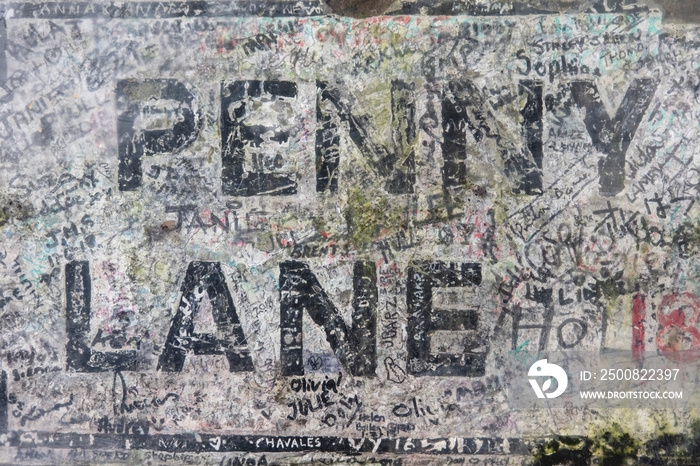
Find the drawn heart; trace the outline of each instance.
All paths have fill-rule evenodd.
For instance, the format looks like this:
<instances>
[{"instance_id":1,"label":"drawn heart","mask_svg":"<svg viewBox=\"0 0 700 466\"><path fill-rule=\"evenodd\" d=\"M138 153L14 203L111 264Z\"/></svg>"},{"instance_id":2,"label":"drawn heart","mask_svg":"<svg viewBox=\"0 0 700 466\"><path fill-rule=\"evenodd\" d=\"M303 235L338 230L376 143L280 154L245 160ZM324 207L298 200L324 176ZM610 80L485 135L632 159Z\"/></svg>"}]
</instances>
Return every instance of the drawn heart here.
<instances>
[{"instance_id":1,"label":"drawn heart","mask_svg":"<svg viewBox=\"0 0 700 466\"><path fill-rule=\"evenodd\" d=\"M217 437L213 439L210 439L209 443L214 449L218 451L221 445L221 437Z\"/></svg>"},{"instance_id":2,"label":"drawn heart","mask_svg":"<svg viewBox=\"0 0 700 466\"><path fill-rule=\"evenodd\" d=\"M323 362L321 358L316 356L311 356L307 361L312 370L317 370L321 368L323 364Z\"/></svg>"}]
</instances>

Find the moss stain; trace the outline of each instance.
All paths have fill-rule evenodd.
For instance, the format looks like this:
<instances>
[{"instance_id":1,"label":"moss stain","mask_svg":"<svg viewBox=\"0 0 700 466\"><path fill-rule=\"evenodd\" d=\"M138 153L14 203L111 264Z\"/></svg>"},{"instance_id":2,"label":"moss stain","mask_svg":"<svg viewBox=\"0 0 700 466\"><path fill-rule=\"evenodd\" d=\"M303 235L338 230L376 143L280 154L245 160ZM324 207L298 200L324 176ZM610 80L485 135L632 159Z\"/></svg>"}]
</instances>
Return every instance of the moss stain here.
<instances>
[{"instance_id":1,"label":"moss stain","mask_svg":"<svg viewBox=\"0 0 700 466\"><path fill-rule=\"evenodd\" d=\"M131 101L143 101L151 99L156 99L160 98L161 92L161 82L140 82L136 80L130 80L124 88L124 94L128 96Z\"/></svg>"},{"instance_id":2,"label":"moss stain","mask_svg":"<svg viewBox=\"0 0 700 466\"><path fill-rule=\"evenodd\" d=\"M0 207L0 227L3 226L13 218L22 221L28 219L33 213L33 207L28 203L23 203L16 199L8 199L0 204L3 207Z\"/></svg>"},{"instance_id":3,"label":"moss stain","mask_svg":"<svg viewBox=\"0 0 700 466\"><path fill-rule=\"evenodd\" d=\"M326 2L335 14L357 18L365 18L383 14L394 2L394 0L327 0Z\"/></svg>"},{"instance_id":4,"label":"moss stain","mask_svg":"<svg viewBox=\"0 0 700 466\"><path fill-rule=\"evenodd\" d=\"M613 466L627 464L627 460L637 458L639 447L637 442L629 433L625 432L618 423L613 423L610 427L597 434L594 440L593 452L595 456L599 458L599 464L603 466Z\"/></svg>"},{"instance_id":5,"label":"moss stain","mask_svg":"<svg viewBox=\"0 0 700 466\"><path fill-rule=\"evenodd\" d=\"M700 222L696 223L687 221L679 227L678 234L679 245L684 245L687 254L690 255L699 251L700 251Z\"/></svg>"},{"instance_id":6,"label":"moss stain","mask_svg":"<svg viewBox=\"0 0 700 466\"><path fill-rule=\"evenodd\" d=\"M344 213L349 231L349 238L352 245L358 248L366 247L381 236L396 234L404 225L403 209L391 206L388 199L384 197L369 197L363 189L357 188L351 191L348 198L347 207Z\"/></svg>"},{"instance_id":7,"label":"moss stain","mask_svg":"<svg viewBox=\"0 0 700 466\"><path fill-rule=\"evenodd\" d=\"M700 456L700 419L695 419L691 424L688 434L670 433L662 429L651 439L642 443L630 434L617 422L601 428L590 436L559 436L538 445L532 450L532 459L528 464L535 466L566 465L581 465L598 464L604 466L617 466L631 464L647 464L654 465L677 464L698 464L693 462L686 463L685 460L697 460Z\"/></svg>"},{"instance_id":8,"label":"moss stain","mask_svg":"<svg viewBox=\"0 0 700 466\"><path fill-rule=\"evenodd\" d=\"M142 262L142 258L140 258L138 254L133 253L130 256L129 264L127 270L127 275L131 280L140 284L146 283L149 278L149 270Z\"/></svg>"},{"instance_id":9,"label":"moss stain","mask_svg":"<svg viewBox=\"0 0 700 466\"><path fill-rule=\"evenodd\" d=\"M328 232L328 224L326 220L322 217L318 216L314 216L316 217L312 217L312 223L315 229L318 233L327 232Z\"/></svg>"},{"instance_id":10,"label":"moss stain","mask_svg":"<svg viewBox=\"0 0 700 466\"><path fill-rule=\"evenodd\" d=\"M696 460L700 459L700 419L696 419L691 423L689 435L669 432L666 432L663 428L658 436L648 441L644 444L644 448L647 455L655 459L659 459L671 457L684 460Z\"/></svg>"},{"instance_id":11,"label":"moss stain","mask_svg":"<svg viewBox=\"0 0 700 466\"><path fill-rule=\"evenodd\" d=\"M589 461L592 456L591 448L593 444L592 439L566 436L558 436L553 439L545 443L538 445L533 453L533 460L530 464L534 466L541 466L560 465L564 464L571 465L588 465Z\"/></svg>"}]
</instances>

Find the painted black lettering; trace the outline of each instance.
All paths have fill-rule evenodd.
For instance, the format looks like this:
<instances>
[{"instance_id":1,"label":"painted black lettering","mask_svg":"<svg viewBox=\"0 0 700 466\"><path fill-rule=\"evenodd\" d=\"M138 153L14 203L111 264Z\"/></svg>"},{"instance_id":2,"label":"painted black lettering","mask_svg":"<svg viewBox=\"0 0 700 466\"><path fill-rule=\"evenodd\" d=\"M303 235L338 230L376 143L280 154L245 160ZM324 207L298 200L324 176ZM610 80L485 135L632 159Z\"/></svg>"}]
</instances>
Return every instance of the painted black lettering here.
<instances>
[{"instance_id":1,"label":"painted black lettering","mask_svg":"<svg viewBox=\"0 0 700 466\"><path fill-rule=\"evenodd\" d=\"M643 117L655 93L658 83L651 79L636 79L629 87L613 119L611 119L602 101L595 83L591 81L575 81L571 83L572 96L577 106L581 108L585 108L584 121L594 147L606 156L599 161L600 194L604 196L614 196L622 191L625 185L625 175L624 171L626 152Z\"/></svg>"},{"instance_id":2,"label":"painted black lettering","mask_svg":"<svg viewBox=\"0 0 700 466\"><path fill-rule=\"evenodd\" d=\"M273 159L258 152L263 140L263 135L270 134L269 140L284 144L289 138L289 132L277 126L248 125L243 122L253 99L260 100L277 99L285 103L297 97L297 85L289 81L237 81L222 84L221 94L222 181L224 194L235 196L278 195L291 195L297 192L296 174L275 172L276 162L271 167L266 161L281 158L279 153ZM248 158L252 160L251 164L246 162ZM252 166L252 170L245 167ZM252 157L247 157L248 152Z\"/></svg>"},{"instance_id":3,"label":"painted black lettering","mask_svg":"<svg viewBox=\"0 0 700 466\"><path fill-rule=\"evenodd\" d=\"M509 159L513 165L510 167L506 164L506 169L519 185L514 188L515 193L533 194L542 192L543 188L542 182L543 144L542 140L543 124L543 85L541 81L522 80L519 84L519 93L526 96L526 102L520 113L523 118L523 130L528 150L523 152L523 157Z\"/></svg>"},{"instance_id":4,"label":"painted black lettering","mask_svg":"<svg viewBox=\"0 0 700 466\"><path fill-rule=\"evenodd\" d=\"M317 125L315 146L316 162L316 172L317 192L329 191L334 193L338 191L338 169L340 157L340 153L339 149L340 141L339 129L340 119L337 112L330 111L329 106L330 100L326 83L317 81L317 103L316 107Z\"/></svg>"},{"instance_id":5,"label":"painted black lettering","mask_svg":"<svg viewBox=\"0 0 700 466\"><path fill-rule=\"evenodd\" d=\"M317 82L317 121L318 127L316 145L317 192L327 191L337 192L338 145L339 141L338 130L340 121L349 126L349 136L377 174L386 179L385 188L387 192L394 194L403 194L412 193L415 182L415 148L417 133L415 85L396 80L391 83L392 142L388 147L375 141L373 120L367 115L357 115L353 113L351 96L345 91L346 87L338 83Z\"/></svg>"},{"instance_id":6,"label":"painted black lettering","mask_svg":"<svg viewBox=\"0 0 700 466\"><path fill-rule=\"evenodd\" d=\"M0 434L4 434L8 432L8 404L7 381L7 374L5 370L0 370Z\"/></svg>"},{"instance_id":7,"label":"painted black lettering","mask_svg":"<svg viewBox=\"0 0 700 466\"><path fill-rule=\"evenodd\" d=\"M432 305L433 289L437 287L463 287L479 285L482 278L480 264L471 263L419 262L408 268L407 299L408 315L407 336L408 369L411 374L418 376L483 376L485 372L485 363L484 354L473 352L465 343L465 351L460 354L435 353L431 351L431 333L435 331L472 331L478 329L478 313L472 309L462 310L433 309Z\"/></svg>"},{"instance_id":8,"label":"painted black lettering","mask_svg":"<svg viewBox=\"0 0 700 466\"><path fill-rule=\"evenodd\" d=\"M117 81L117 103L119 114L117 126L119 162L118 178L120 191L132 191L141 186L142 176L142 156L178 152L191 144L199 134L202 124L202 117L198 115L197 102L192 92L181 82L170 79L152 80L130 80Z\"/></svg>"},{"instance_id":9,"label":"painted black lettering","mask_svg":"<svg viewBox=\"0 0 700 466\"><path fill-rule=\"evenodd\" d=\"M280 309L281 359L283 376L304 375L303 358L303 338L302 315L306 311L313 321L325 330L326 337L341 363L355 376L374 376L376 368L376 314L378 295L376 281L376 268L372 262L356 262L354 266L354 292L352 322L352 329L349 329L338 310L323 289L315 276L306 264L298 261L285 261L280 264Z\"/></svg>"},{"instance_id":10,"label":"painted black lettering","mask_svg":"<svg viewBox=\"0 0 700 466\"><path fill-rule=\"evenodd\" d=\"M219 263L211 262L194 261L189 264L181 289L182 294L166 340L165 347L159 359L158 370L177 372L182 370L187 354L204 355L224 354L228 360L230 372L254 371L246 339ZM195 319L206 293L211 305L213 319L222 338L209 334L195 333Z\"/></svg>"},{"instance_id":11,"label":"painted black lettering","mask_svg":"<svg viewBox=\"0 0 700 466\"><path fill-rule=\"evenodd\" d=\"M495 140L499 154L503 161L506 173L513 182L513 193L538 194L542 192L542 120L543 110L541 81L522 80L519 85L519 93L526 95L526 104L520 112L523 118L523 130L526 140L526 147L520 148L513 144L512 139L503 135L497 125L493 123L500 120L491 110L487 101L473 82L469 80L456 80L448 82L443 98L442 116L443 134L442 151L444 162L442 169L443 184L447 187L463 185L467 182L468 170L466 163L467 149L466 129L470 131L477 144L486 138Z\"/></svg>"},{"instance_id":12,"label":"painted black lettering","mask_svg":"<svg viewBox=\"0 0 700 466\"><path fill-rule=\"evenodd\" d=\"M520 340L519 333L519 329L540 329L540 335L538 345L538 351L545 351L547 347L552 326L552 321L554 314L553 292L551 288L547 288L543 287L539 288L526 282L526 299L540 304L544 307L541 323L531 323L528 318L527 323L521 323L530 315L524 316L522 307L518 304L514 305L511 311L512 317L512 350L515 351ZM535 316L539 316L539 312L534 312Z\"/></svg>"},{"instance_id":13,"label":"painted black lettering","mask_svg":"<svg viewBox=\"0 0 700 466\"><path fill-rule=\"evenodd\" d=\"M73 261L65 266L66 298L66 329L67 339L66 348L67 368L80 372L95 372L117 370L136 370L144 364L140 360L136 351L101 352L93 350L88 343L91 315L91 281L88 261Z\"/></svg>"}]
</instances>

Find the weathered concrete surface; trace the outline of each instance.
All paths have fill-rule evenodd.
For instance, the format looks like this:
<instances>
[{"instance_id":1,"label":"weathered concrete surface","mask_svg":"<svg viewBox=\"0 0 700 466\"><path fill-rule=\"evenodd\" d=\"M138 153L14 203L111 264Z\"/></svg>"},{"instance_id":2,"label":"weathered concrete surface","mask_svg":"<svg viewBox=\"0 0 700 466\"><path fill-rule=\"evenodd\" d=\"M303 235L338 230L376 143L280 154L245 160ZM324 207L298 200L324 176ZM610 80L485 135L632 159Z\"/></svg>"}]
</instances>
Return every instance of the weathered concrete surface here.
<instances>
[{"instance_id":1,"label":"weathered concrete surface","mask_svg":"<svg viewBox=\"0 0 700 466\"><path fill-rule=\"evenodd\" d=\"M3 4L0 105L0 351L0 459L12 463L135 462L213 464L372 461L443 464L450 459L473 464L640 459L696 464L700 415L688 397L674 404L625 402L622 407L549 403L525 410L513 393L526 382L531 363L567 349L589 354L615 349L629 351L636 369L650 368L644 354L659 354L694 385L700 340L697 273L700 97L697 29L665 21L653 5L572 5L561 15L547 2L525 5L491 3L366 5L360 16L386 8L391 15L361 19L336 16L324 3L130 2ZM646 391L674 388L660 381L643 385ZM579 373L569 374L571 393L581 387Z\"/></svg>"}]
</instances>

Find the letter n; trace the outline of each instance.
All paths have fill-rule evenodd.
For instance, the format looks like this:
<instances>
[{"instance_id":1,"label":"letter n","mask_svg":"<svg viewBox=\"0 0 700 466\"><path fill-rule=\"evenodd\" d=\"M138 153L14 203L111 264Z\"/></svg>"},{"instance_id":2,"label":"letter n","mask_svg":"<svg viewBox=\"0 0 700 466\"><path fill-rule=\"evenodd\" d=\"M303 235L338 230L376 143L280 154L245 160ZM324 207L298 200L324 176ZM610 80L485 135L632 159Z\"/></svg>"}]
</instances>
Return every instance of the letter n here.
<instances>
[{"instance_id":1,"label":"letter n","mask_svg":"<svg viewBox=\"0 0 700 466\"><path fill-rule=\"evenodd\" d=\"M245 336L219 263L194 261L189 264L182 286L180 301L166 340L165 347L159 359L158 370L177 372L182 370L187 354L204 355L225 355L228 360L230 372L253 371L253 366ZM218 330L218 335L195 333L195 319L206 293L211 304L213 318Z\"/></svg>"},{"instance_id":2,"label":"letter n","mask_svg":"<svg viewBox=\"0 0 700 466\"><path fill-rule=\"evenodd\" d=\"M418 140L415 93L415 84L394 80L391 84L391 141L387 144L380 142L377 136L376 122L367 115L361 115L354 109L353 98L347 91L348 86L341 83L333 83L317 81L317 117L316 148L317 192L337 192L338 186L339 148L340 140L339 130L341 122L347 124L349 138L358 148L372 170L383 178L385 190L392 194L407 194L413 192L416 178L415 159L415 147Z\"/></svg>"},{"instance_id":3,"label":"letter n","mask_svg":"<svg viewBox=\"0 0 700 466\"><path fill-rule=\"evenodd\" d=\"M280 264L280 300L281 354L282 372L284 376L304 375L303 356L303 336L302 323L303 313L307 312L315 324L323 327L327 339L341 363L355 376L375 376L376 366L376 313L378 297L376 282L376 269L374 263L358 261L354 263L352 330L348 327L338 310L326 294L315 276L306 264L298 261L285 261Z\"/></svg>"},{"instance_id":4,"label":"letter n","mask_svg":"<svg viewBox=\"0 0 700 466\"><path fill-rule=\"evenodd\" d=\"M489 139L494 141L498 152L503 162L506 173L513 183L513 192L531 195L542 193L543 146L542 142L543 88L541 81L523 80L519 82L518 94L523 97L523 106L519 113L522 118L520 131L526 142L526 147L512 141L519 139L520 135L509 135L505 130L506 126L500 124L498 115L491 110L490 105L479 89L470 79L448 81L444 89L442 112L443 140L441 145L444 162L442 169L443 185L447 187L463 185L468 181L469 169L467 162L467 129L472 135L477 144Z\"/></svg>"}]
</instances>

